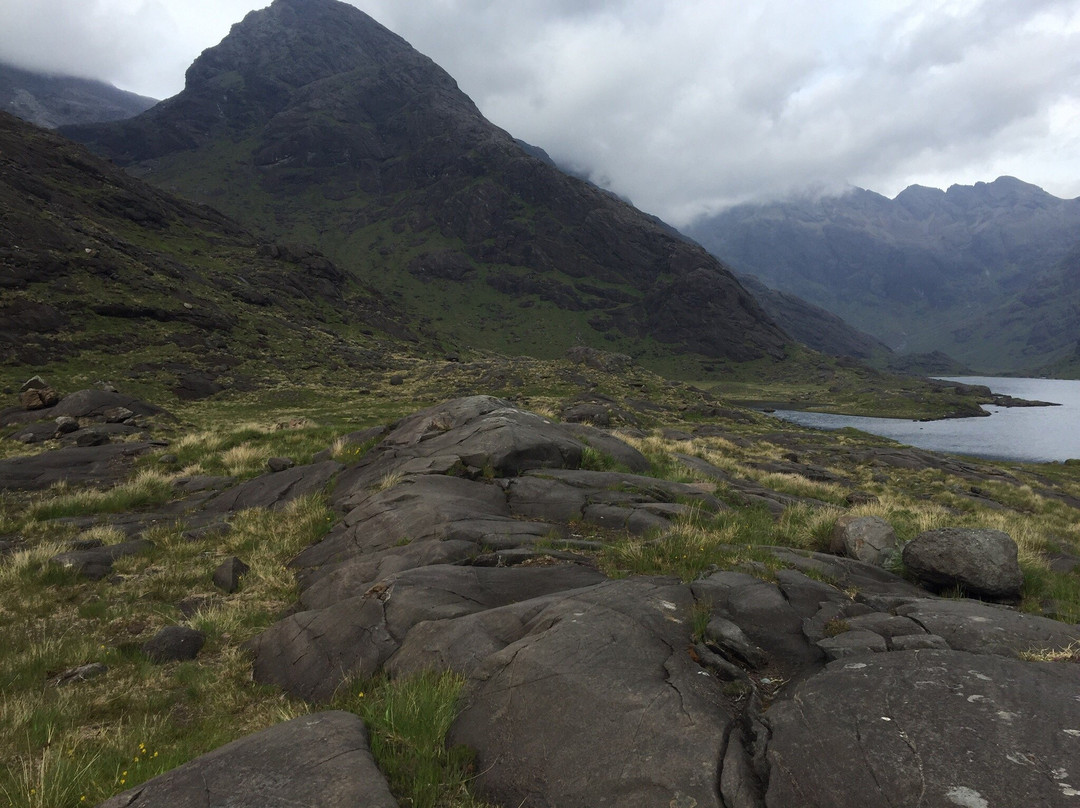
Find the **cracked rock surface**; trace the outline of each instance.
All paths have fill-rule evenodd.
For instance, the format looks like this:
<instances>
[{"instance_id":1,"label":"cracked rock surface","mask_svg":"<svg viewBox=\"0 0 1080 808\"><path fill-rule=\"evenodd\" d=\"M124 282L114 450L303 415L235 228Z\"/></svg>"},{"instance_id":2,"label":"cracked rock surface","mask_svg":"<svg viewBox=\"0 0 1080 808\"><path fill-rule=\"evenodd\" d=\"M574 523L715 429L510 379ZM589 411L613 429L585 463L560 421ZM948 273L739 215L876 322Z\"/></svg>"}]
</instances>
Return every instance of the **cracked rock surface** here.
<instances>
[{"instance_id":1,"label":"cracked rock surface","mask_svg":"<svg viewBox=\"0 0 1080 808\"><path fill-rule=\"evenodd\" d=\"M100 804L99 808L206 808L213 805L234 808L264 808L277 805L299 808L394 808L398 807L368 748L368 736L363 721L350 713L336 711L303 716L233 742Z\"/></svg>"},{"instance_id":2,"label":"cracked rock surface","mask_svg":"<svg viewBox=\"0 0 1080 808\"><path fill-rule=\"evenodd\" d=\"M607 534L660 536L689 508L708 515L727 508L705 487L647 477L650 462L616 437L577 425L557 424L480 395L421 411L391 427L365 456L347 469L328 463L279 472L216 495L205 512L215 515L256 499L271 508L307 485L329 484L339 518L327 535L292 561L301 589L299 608L250 642L255 678L318 704L357 675L406 676L429 669L458 671L468 680L449 740L476 750L475 788L484 799L507 808L594 808L607 805L742 808L798 806L1070 805L1080 796L1080 689L1074 664L1024 662L1023 652L1069 648L1080 636L1080 628L979 601L943 599L861 560L780 548L770 550L780 569L752 563L685 583L667 577L604 578L591 554ZM302 782L295 805L392 805L379 775L370 773L362 727L336 713L308 718L342 738L347 771L311 745L324 729L282 725L262 734L290 747L285 764L269 752L257 764L242 739L105 804L115 806L277 804L196 800L196 782L211 782L234 755L239 773L261 788ZM790 505L814 505L748 483L732 490L777 514ZM600 446L623 470L581 470L582 458ZM333 776L336 790L322 793L305 766ZM724 473L684 455L683 462L707 477ZM589 523L597 528L587 541L574 531Z\"/></svg>"}]
</instances>

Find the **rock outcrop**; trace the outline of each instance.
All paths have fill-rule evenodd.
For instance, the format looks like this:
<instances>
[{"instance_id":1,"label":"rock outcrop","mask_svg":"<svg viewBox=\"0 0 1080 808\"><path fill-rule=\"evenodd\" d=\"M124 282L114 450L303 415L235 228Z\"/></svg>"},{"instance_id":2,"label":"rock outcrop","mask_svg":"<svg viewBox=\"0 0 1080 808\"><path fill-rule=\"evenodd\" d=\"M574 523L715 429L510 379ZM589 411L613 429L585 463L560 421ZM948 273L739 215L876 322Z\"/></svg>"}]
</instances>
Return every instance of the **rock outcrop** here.
<instances>
[{"instance_id":1,"label":"rock outcrop","mask_svg":"<svg viewBox=\"0 0 1080 808\"><path fill-rule=\"evenodd\" d=\"M434 668L457 670L468 678L462 710L449 739L477 750L477 788L495 804L513 806L684 805L761 807L895 803L896 793L934 805L967 804L958 799L1022 800L1029 793L1056 805L1075 779L1068 756L1078 720L1067 667L1022 661L1024 651L1069 647L1080 629L978 601L941 600L874 565L850 559L776 548L776 560L789 568L767 575L753 568L718 572L687 585L671 578L604 579L577 553L568 520L659 536L683 512L687 496L706 512L724 507L698 488L631 474L578 470L584 445L568 425L556 424L479 396L423 411L396 425L362 461L342 472L333 498L344 517L326 538L295 559L305 610L287 618L250 643L257 678L319 702L352 676L383 670L396 677Z\"/></svg>"},{"instance_id":2,"label":"rock outcrop","mask_svg":"<svg viewBox=\"0 0 1080 808\"><path fill-rule=\"evenodd\" d=\"M257 808L276 804L312 808L398 808L380 771L376 767L368 747L367 731L361 718L342 712L327 712L297 718L229 744L131 790L123 792L102 803L99 808Z\"/></svg>"},{"instance_id":3,"label":"rock outcrop","mask_svg":"<svg viewBox=\"0 0 1080 808\"><path fill-rule=\"evenodd\" d=\"M456 671L467 680L448 740L476 751L475 789L494 805L569 808L658 805L769 808L785 806L1069 804L1080 778L1075 766L1080 720L1072 665L1030 660L1077 647L1080 628L978 600L940 598L878 566L855 559L778 547L757 549L769 559L711 571L688 583L671 577L607 578L597 567L597 551L615 537L659 541L684 519L724 513L706 483L685 484L649 476L649 460L610 433L547 420L492 397L475 396L423 410L374 435L382 439L349 467L328 461L267 473L218 494L194 494L189 521L212 529L237 508L276 507L301 492L327 485L338 519L325 537L292 560L300 585L300 605L248 644L255 678L315 703L329 701L350 679L382 673L400 678L431 669ZM269 794L298 805L394 804L371 761L361 721L332 712L294 720L224 747L107 802L106 806L267 804ZM146 652L154 659L189 658L198 641L190 629L172 628L177 653ZM801 502L747 486L735 493L763 497L777 510ZM633 472L580 468L603 453ZM727 479L717 467L685 455L682 462L704 476Z\"/></svg>"}]
</instances>

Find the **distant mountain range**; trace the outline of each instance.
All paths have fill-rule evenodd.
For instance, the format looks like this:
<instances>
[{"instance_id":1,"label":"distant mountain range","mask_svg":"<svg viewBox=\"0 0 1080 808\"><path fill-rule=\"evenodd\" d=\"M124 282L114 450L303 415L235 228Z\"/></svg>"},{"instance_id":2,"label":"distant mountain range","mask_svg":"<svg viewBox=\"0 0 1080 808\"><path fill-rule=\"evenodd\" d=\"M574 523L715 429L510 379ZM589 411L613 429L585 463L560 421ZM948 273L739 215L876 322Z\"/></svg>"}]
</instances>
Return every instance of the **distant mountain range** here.
<instances>
[{"instance_id":1,"label":"distant mountain range","mask_svg":"<svg viewBox=\"0 0 1080 808\"><path fill-rule=\"evenodd\" d=\"M185 91L129 121L63 128L67 134L158 185L219 208L264 232L318 244L350 276L384 290L414 316L416 326L433 330L450 343L554 358L578 342L625 352L660 370L688 359L705 363L784 357L789 339L717 259L652 218L527 152L509 135L488 122L443 70L362 12L336 0L277 0L269 8L248 14L219 45L204 52L188 71Z\"/></svg>"},{"instance_id":2,"label":"distant mountain range","mask_svg":"<svg viewBox=\"0 0 1080 808\"><path fill-rule=\"evenodd\" d=\"M111 85L98 81L69 76L43 74L0 63L0 109L42 127L55 128L65 125L119 120L136 116L158 102L154 99L121 90Z\"/></svg>"},{"instance_id":3,"label":"distant mountain range","mask_svg":"<svg viewBox=\"0 0 1080 808\"><path fill-rule=\"evenodd\" d=\"M770 286L820 305L901 352L943 351L967 365L985 371L1037 371L1068 359L1077 349L1080 336L1080 288L1069 281L1075 275L1080 244L1080 200L1062 200L1017 179L1003 176L994 182L939 190L912 185L892 200L870 191L854 190L841 196L739 206L696 222L685 232L740 271L756 276Z\"/></svg>"}]
</instances>

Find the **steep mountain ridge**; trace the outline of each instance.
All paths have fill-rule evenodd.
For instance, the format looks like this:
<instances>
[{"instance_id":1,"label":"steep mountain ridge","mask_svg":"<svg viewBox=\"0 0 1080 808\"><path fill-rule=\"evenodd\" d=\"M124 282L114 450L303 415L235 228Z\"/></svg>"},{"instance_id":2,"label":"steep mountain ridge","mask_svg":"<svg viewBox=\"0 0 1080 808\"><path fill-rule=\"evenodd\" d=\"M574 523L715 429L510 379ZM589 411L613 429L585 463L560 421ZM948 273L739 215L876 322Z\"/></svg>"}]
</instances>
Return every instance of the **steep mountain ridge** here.
<instances>
[{"instance_id":1,"label":"steep mountain ridge","mask_svg":"<svg viewBox=\"0 0 1080 808\"><path fill-rule=\"evenodd\" d=\"M118 120L132 117L155 105L157 100L125 91L103 82L71 76L44 74L0 63L0 109L42 127L53 128L65 125Z\"/></svg>"},{"instance_id":2,"label":"steep mountain ridge","mask_svg":"<svg viewBox=\"0 0 1080 808\"><path fill-rule=\"evenodd\" d=\"M453 341L514 353L555 357L577 342L615 348L657 366L689 351L708 361L783 357L788 338L718 261L633 208L525 153L510 135L486 121L447 73L362 12L336 0L277 0L269 8L248 14L220 45L205 52L189 69L185 91L133 120L116 124L69 128L64 131L153 182L218 207L249 224L317 243L345 270L387 292L417 315L418 321Z\"/></svg>"},{"instance_id":3,"label":"steep mountain ridge","mask_svg":"<svg viewBox=\"0 0 1080 808\"><path fill-rule=\"evenodd\" d=\"M1043 317L1038 308L1026 310L1023 318L992 316L988 313L1010 308L1028 287L1040 287L1074 246L1080 227L1080 199L1063 200L1018 179L1003 176L993 182L951 187L946 191L913 185L892 200L861 188L840 196L740 206L696 222L687 232L714 253L723 255L739 270L756 276L775 288L796 294L833 312L900 351L943 351L983 370L1029 368L1054 359L1057 348L1043 347L1029 335ZM1059 323L1065 331L1080 321Z\"/></svg>"}]
</instances>

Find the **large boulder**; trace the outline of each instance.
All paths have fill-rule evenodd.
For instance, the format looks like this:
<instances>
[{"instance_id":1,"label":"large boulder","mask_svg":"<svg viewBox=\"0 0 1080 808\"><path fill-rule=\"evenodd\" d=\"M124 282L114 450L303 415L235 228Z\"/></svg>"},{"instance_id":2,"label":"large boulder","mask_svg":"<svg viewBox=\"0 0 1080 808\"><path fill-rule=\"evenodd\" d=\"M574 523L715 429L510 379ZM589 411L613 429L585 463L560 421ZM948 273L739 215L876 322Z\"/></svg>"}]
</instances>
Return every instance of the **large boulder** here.
<instances>
[{"instance_id":1,"label":"large boulder","mask_svg":"<svg viewBox=\"0 0 1080 808\"><path fill-rule=\"evenodd\" d=\"M398 806L370 753L366 728L360 717L344 712L328 712L300 717L233 742L101 803L98 808L264 808L277 805L301 808L394 808Z\"/></svg>"},{"instance_id":2,"label":"large boulder","mask_svg":"<svg viewBox=\"0 0 1080 808\"><path fill-rule=\"evenodd\" d=\"M831 553L847 556L869 564L881 565L895 549L897 544L897 537L891 525L880 517L845 514L838 518L834 528L830 548Z\"/></svg>"},{"instance_id":3,"label":"large boulder","mask_svg":"<svg viewBox=\"0 0 1080 808\"><path fill-rule=\"evenodd\" d=\"M1018 547L1009 535L1001 531L988 529L944 528L923 532L905 546L902 556L906 568L922 583L934 592L956 586L966 594L992 599L1013 601L1020 599L1023 577L1018 562Z\"/></svg>"}]
</instances>

